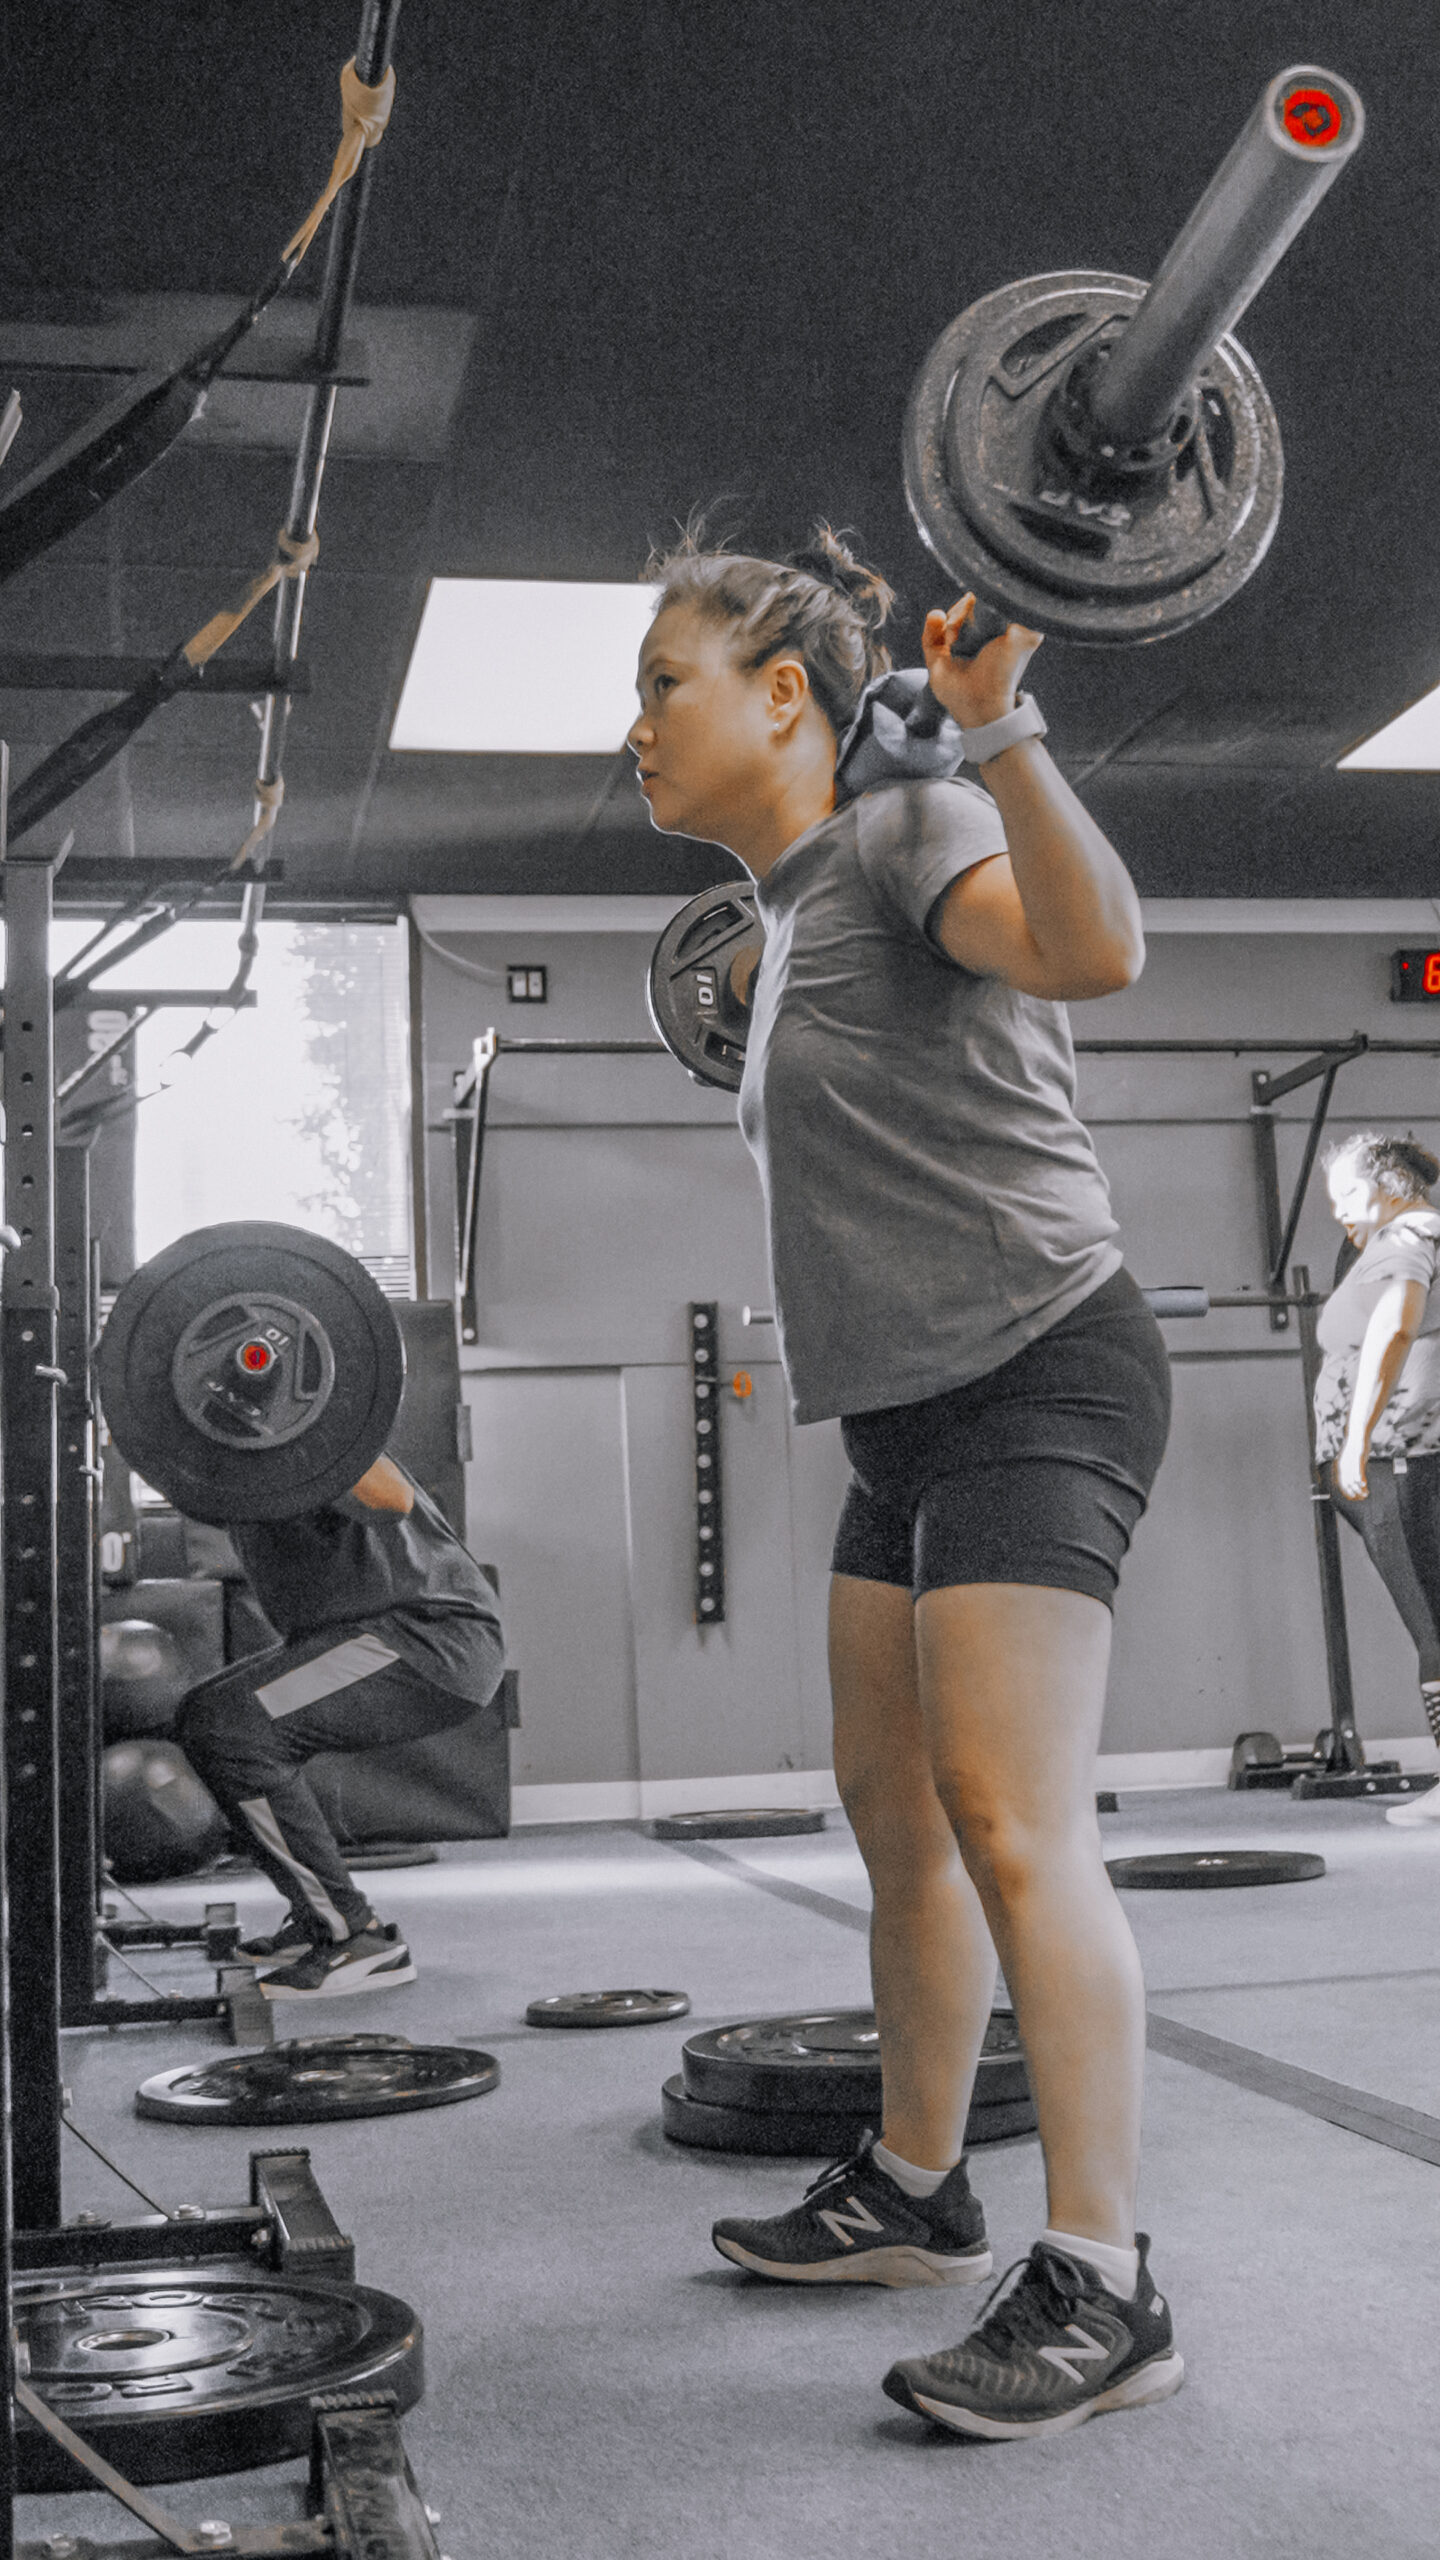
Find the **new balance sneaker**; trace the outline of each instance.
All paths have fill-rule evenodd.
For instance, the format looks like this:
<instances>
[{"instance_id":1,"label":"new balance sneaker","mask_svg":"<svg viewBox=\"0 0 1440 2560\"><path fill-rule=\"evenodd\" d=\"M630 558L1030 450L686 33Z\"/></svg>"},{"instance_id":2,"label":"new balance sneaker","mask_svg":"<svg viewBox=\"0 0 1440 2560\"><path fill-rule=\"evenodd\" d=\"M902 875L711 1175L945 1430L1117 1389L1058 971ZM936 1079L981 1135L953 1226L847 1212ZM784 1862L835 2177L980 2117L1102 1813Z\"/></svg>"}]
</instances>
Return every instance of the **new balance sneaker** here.
<instances>
[{"instance_id":1,"label":"new balance sneaker","mask_svg":"<svg viewBox=\"0 0 1440 2560\"><path fill-rule=\"evenodd\" d=\"M1148 2266L1148 2236L1136 2235L1140 2262L1136 2298L1127 2302L1110 2293L1093 2268L1041 2242L1001 2280L978 2326L956 2348L896 2363L882 2385L891 2399L950 2430L987 2438L1019 2438L1062 2433L1107 2410L1145 2405L1169 2397L1183 2382L1184 2364L1174 2349L1170 2311L1155 2288ZM995 2298L1018 2267L1021 2280L1002 2301Z\"/></svg>"},{"instance_id":2,"label":"new balance sneaker","mask_svg":"<svg viewBox=\"0 0 1440 2560\"><path fill-rule=\"evenodd\" d=\"M417 1975L408 1950L395 1925L372 1922L342 1941L329 1941L313 1945L293 1965L260 1977L259 1988L267 2000L320 1999L391 1987L413 1981Z\"/></svg>"},{"instance_id":3,"label":"new balance sneaker","mask_svg":"<svg viewBox=\"0 0 1440 2560\"><path fill-rule=\"evenodd\" d=\"M258 1966L288 1966L310 1952L316 1944L315 1932L292 1914L281 1927L272 1933L241 1941L234 1952L240 1962Z\"/></svg>"},{"instance_id":4,"label":"new balance sneaker","mask_svg":"<svg viewBox=\"0 0 1440 2560\"><path fill-rule=\"evenodd\" d=\"M713 2244L727 2259L757 2275L784 2282L855 2282L898 2287L978 2283L991 2274L993 2261L985 2239L983 2209L971 2192L963 2159L931 2199L912 2199L870 2159L875 2136L867 2132L853 2155L821 2173L792 2211L769 2220L722 2220L713 2227Z\"/></svg>"}]
</instances>

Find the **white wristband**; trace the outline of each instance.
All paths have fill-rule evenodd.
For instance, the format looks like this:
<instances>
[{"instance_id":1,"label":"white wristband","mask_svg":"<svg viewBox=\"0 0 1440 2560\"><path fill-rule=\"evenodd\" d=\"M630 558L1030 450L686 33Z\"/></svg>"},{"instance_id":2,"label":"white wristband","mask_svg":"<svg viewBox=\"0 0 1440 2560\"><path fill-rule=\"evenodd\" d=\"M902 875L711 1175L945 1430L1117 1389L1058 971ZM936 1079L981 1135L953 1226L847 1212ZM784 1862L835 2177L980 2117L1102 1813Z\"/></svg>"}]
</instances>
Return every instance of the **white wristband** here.
<instances>
[{"instance_id":1,"label":"white wristband","mask_svg":"<svg viewBox=\"0 0 1440 2560\"><path fill-rule=\"evenodd\" d=\"M1031 738L1043 738L1047 733L1047 725L1034 699L1022 692L1011 712L977 729L960 729L964 759L976 767L985 764L1008 748Z\"/></svg>"}]
</instances>

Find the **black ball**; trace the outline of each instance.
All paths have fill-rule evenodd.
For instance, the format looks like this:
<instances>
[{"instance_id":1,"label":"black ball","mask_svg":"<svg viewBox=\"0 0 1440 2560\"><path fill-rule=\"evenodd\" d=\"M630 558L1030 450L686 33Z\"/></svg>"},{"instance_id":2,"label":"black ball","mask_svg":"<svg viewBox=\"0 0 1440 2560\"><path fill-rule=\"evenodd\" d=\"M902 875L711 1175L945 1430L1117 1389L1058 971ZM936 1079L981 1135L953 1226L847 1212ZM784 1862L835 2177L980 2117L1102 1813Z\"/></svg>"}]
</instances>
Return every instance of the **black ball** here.
<instances>
[{"instance_id":1,"label":"black ball","mask_svg":"<svg viewBox=\"0 0 1440 2560\"><path fill-rule=\"evenodd\" d=\"M140 1618L108 1622L100 1631L101 1694L105 1737L112 1742L139 1736L168 1736L174 1733L179 1705L194 1680L181 1646L169 1631Z\"/></svg>"},{"instance_id":2,"label":"black ball","mask_svg":"<svg viewBox=\"0 0 1440 2560\"><path fill-rule=\"evenodd\" d=\"M132 1739L107 1747L102 1758L105 1852L117 1880L123 1883L154 1882L188 1874L207 1864L228 1846L229 1828L220 1808L178 1745L164 1740Z\"/></svg>"}]
</instances>

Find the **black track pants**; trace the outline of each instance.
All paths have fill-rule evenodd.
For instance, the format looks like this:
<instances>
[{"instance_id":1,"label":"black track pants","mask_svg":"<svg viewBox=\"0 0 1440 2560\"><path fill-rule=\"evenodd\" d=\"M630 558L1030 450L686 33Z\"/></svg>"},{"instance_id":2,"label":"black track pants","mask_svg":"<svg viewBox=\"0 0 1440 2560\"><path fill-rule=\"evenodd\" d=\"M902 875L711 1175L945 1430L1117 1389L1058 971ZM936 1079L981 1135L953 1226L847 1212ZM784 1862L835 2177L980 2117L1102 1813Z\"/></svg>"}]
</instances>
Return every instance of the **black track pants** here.
<instances>
[{"instance_id":1,"label":"black track pants","mask_svg":"<svg viewBox=\"0 0 1440 2560\"><path fill-rule=\"evenodd\" d=\"M1399 1471L1393 1461L1370 1459L1367 1466L1368 1496L1364 1502L1354 1502L1337 1490L1331 1472L1331 1499L1335 1510L1357 1530L1417 1650L1421 1682L1440 1682L1440 1455L1411 1458Z\"/></svg>"},{"instance_id":2,"label":"black track pants","mask_svg":"<svg viewBox=\"0 0 1440 2560\"><path fill-rule=\"evenodd\" d=\"M183 1750L304 1927L341 1940L371 1916L366 1897L354 1884L303 1770L303 1763L321 1752L361 1750L418 1739L473 1716L476 1703L434 1685L394 1655L381 1622L330 1630L250 1657L192 1689L180 1708L177 1736Z\"/></svg>"}]
</instances>

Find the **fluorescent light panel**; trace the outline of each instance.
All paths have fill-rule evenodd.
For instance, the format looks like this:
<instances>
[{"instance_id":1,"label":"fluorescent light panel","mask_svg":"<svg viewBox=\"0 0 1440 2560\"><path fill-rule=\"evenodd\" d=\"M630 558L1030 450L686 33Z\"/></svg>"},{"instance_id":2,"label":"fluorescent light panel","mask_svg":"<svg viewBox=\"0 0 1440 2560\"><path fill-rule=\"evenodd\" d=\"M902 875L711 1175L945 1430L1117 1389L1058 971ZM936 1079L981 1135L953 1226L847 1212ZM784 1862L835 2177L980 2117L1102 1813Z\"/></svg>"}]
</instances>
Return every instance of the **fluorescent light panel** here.
<instances>
[{"instance_id":1,"label":"fluorescent light panel","mask_svg":"<svg viewBox=\"0 0 1440 2560\"><path fill-rule=\"evenodd\" d=\"M1336 770L1440 771L1440 686L1436 687L1383 728L1340 759Z\"/></svg>"},{"instance_id":2,"label":"fluorescent light panel","mask_svg":"<svg viewBox=\"0 0 1440 2560\"><path fill-rule=\"evenodd\" d=\"M389 744L397 750L521 754L610 754L619 748L636 713L635 674L638 653L653 614L654 590L648 586L556 581L437 578L432 580Z\"/></svg>"}]
</instances>

